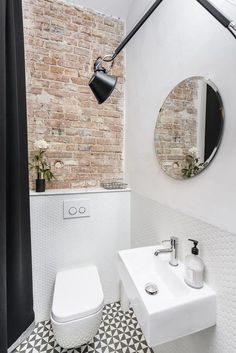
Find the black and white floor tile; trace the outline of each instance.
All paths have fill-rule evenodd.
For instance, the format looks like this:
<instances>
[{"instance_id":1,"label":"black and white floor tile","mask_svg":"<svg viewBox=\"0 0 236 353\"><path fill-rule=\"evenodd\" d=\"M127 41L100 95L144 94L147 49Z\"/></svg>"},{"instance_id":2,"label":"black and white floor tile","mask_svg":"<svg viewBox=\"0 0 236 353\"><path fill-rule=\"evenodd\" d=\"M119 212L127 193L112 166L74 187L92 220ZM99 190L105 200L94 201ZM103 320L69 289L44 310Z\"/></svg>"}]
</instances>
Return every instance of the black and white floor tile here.
<instances>
[{"instance_id":1,"label":"black and white floor tile","mask_svg":"<svg viewBox=\"0 0 236 353\"><path fill-rule=\"evenodd\" d=\"M132 309L130 309L126 314L121 311L119 303L114 303L105 306L103 312L103 319L97 334L91 342L76 349L72 349L66 350L61 348L55 341L52 330L50 321L40 322L36 327L28 339L19 346L14 353L64 353L114 353L152 353L152 350L148 346Z\"/></svg>"}]
</instances>

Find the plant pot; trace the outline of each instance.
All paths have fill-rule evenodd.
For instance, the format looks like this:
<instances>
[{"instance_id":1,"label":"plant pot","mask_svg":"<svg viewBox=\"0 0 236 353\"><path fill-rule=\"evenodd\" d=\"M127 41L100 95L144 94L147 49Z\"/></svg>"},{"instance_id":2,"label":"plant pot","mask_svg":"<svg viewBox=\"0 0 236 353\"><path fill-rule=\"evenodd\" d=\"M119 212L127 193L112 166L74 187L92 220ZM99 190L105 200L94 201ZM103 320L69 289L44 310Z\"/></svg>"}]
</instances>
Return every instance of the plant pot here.
<instances>
[{"instance_id":1,"label":"plant pot","mask_svg":"<svg viewBox=\"0 0 236 353\"><path fill-rule=\"evenodd\" d=\"M36 182L36 192L45 192L45 179L37 179L35 180Z\"/></svg>"}]
</instances>

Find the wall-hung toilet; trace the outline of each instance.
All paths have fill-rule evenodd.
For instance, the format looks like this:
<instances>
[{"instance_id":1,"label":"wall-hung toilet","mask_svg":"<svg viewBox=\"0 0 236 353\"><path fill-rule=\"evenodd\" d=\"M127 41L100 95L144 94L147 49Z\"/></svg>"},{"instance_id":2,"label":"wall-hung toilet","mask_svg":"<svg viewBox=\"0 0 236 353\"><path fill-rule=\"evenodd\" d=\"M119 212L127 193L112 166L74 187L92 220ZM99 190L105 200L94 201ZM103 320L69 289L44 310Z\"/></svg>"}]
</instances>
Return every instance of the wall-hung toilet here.
<instances>
[{"instance_id":1,"label":"wall-hung toilet","mask_svg":"<svg viewBox=\"0 0 236 353\"><path fill-rule=\"evenodd\" d=\"M51 319L53 330L56 340L61 347L66 348L76 348L90 341L96 334L101 322L103 305L104 305L104 296L98 272L96 266L88 266L60 272L59 272L56 277L51 315Z\"/></svg>"}]
</instances>

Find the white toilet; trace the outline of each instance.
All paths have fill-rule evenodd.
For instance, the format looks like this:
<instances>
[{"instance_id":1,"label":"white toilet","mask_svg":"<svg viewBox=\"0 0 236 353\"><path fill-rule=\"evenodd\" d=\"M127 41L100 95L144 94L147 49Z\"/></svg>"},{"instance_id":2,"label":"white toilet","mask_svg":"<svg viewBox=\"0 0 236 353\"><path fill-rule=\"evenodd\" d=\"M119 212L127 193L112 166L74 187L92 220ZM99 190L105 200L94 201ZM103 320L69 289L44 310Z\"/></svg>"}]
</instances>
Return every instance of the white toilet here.
<instances>
[{"instance_id":1,"label":"white toilet","mask_svg":"<svg viewBox=\"0 0 236 353\"><path fill-rule=\"evenodd\" d=\"M96 266L87 266L60 272L58 272L56 278L51 315L51 319L54 335L59 345L64 348L76 348L90 341L96 334L101 322L103 305L104 305L104 296L98 272Z\"/></svg>"}]
</instances>

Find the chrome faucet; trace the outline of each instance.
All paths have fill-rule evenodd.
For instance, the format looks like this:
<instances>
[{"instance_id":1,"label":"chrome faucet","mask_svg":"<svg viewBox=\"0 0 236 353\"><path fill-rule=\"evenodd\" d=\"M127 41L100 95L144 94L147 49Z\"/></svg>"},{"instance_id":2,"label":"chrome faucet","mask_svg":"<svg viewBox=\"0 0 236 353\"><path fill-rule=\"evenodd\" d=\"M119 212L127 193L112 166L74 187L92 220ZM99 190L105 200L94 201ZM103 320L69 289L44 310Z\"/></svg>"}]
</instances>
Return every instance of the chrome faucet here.
<instances>
[{"instance_id":1,"label":"chrome faucet","mask_svg":"<svg viewBox=\"0 0 236 353\"><path fill-rule=\"evenodd\" d=\"M169 263L172 266L178 266L178 238L176 237L172 237L168 240L165 240L161 242L163 243L170 242L170 248L161 249L157 249L154 254L156 256L157 256L161 253L170 253L171 255Z\"/></svg>"}]
</instances>

